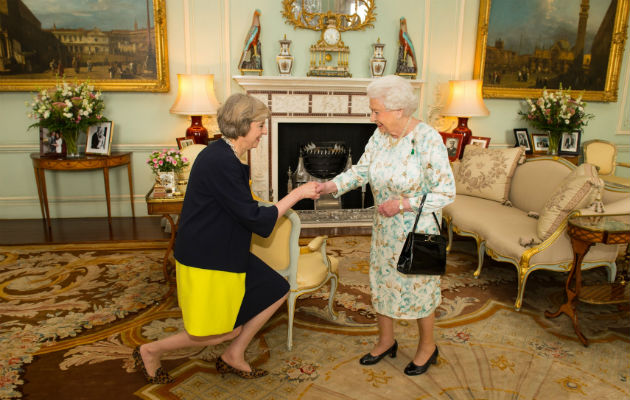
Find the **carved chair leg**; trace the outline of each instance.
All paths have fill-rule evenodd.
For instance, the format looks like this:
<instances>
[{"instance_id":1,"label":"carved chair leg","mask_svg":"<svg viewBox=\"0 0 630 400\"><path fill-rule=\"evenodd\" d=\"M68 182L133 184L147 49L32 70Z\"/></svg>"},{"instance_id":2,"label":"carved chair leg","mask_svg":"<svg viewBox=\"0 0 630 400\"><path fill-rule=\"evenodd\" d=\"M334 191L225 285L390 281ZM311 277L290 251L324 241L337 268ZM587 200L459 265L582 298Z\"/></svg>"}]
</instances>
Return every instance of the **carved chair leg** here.
<instances>
[{"instance_id":1,"label":"carved chair leg","mask_svg":"<svg viewBox=\"0 0 630 400\"><path fill-rule=\"evenodd\" d=\"M338 316L334 309L334 296L336 292L338 284L338 279L337 275L333 274L332 274L330 278L330 286L331 284L330 291L328 305L329 311L331 318L331 319L336 320Z\"/></svg>"},{"instance_id":2,"label":"carved chair leg","mask_svg":"<svg viewBox=\"0 0 630 400\"><path fill-rule=\"evenodd\" d=\"M478 278L481 272L483 265L485 254L485 241L478 241L477 249L478 261L477 269L475 270L474 275L475 278Z\"/></svg>"},{"instance_id":3,"label":"carved chair leg","mask_svg":"<svg viewBox=\"0 0 630 400\"><path fill-rule=\"evenodd\" d=\"M293 326L294 316L297 298L300 296L296 293L292 291L289 294L287 301L288 319L288 323L287 346L287 351L291 351L293 346L292 341L292 337L293 331L292 333Z\"/></svg>"}]
</instances>

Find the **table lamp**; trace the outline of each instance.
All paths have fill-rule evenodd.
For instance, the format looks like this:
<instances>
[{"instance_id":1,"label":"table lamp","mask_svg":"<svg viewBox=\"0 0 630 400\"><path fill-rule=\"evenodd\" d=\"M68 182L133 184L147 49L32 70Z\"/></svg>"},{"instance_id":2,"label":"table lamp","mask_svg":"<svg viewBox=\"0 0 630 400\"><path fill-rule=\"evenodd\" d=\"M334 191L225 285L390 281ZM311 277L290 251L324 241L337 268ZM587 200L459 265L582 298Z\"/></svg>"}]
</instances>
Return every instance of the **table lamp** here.
<instances>
[{"instance_id":1,"label":"table lamp","mask_svg":"<svg viewBox=\"0 0 630 400\"><path fill-rule=\"evenodd\" d=\"M447 116L454 116L458 117L458 125L452 132L463 134L462 146L462 150L461 154L463 154L463 147L469 143L472 133L467 125L468 117L486 116L490 114L483 101L482 94L482 80L451 80L449 83L449 95L446 107L442 111L442 115Z\"/></svg>"},{"instance_id":2,"label":"table lamp","mask_svg":"<svg viewBox=\"0 0 630 400\"><path fill-rule=\"evenodd\" d=\"M176 99L170 110L171 113L187 115L191 116L191 125L187 128L185 136L192 137L196 144L208 144L208 131L202 124L202 115L215 115L219 107L219 103L216 98L214 92L213 74L177 74L178 80L178 91Z\"/></svg>"}]
</instances>

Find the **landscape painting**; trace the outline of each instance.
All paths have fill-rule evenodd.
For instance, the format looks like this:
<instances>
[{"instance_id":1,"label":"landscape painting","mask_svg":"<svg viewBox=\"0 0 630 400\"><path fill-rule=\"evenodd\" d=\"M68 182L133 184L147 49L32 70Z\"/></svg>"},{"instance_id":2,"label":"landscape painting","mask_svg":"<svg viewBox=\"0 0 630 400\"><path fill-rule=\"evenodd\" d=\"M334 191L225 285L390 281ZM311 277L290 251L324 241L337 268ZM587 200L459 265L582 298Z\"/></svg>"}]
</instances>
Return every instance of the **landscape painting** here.
<instances>
[{"instance_id":1,"label":"landscape painting","mask_svg":"<svg viewBox=\"0 0 630 400\"><path fill-rule=\"evenodd\" d=\"M526 98L539 97L543 88L552 89L564 88L577 92L584 91L583 99L601 101L616 101L628 22L628 11L630 0L536 0L524 1L502 0L480 0L480 6L474 72L474 78L483 80L484 97Z\"/></svg>"},{"instance_id":2,"label":"landscape painting","mask_svg":"<svg viewBox=\"0 0 630 400\"><path fill-rule=\"evenodd\" d=\"M0 0L0 91L31 91L54 86L61 79L70 82L90 80L101 91L147 91L166 92L169 87L167 58L165 0L101 0L97 1L67 0L61 2L46 0Z\"/></svg>"}]
</instances>

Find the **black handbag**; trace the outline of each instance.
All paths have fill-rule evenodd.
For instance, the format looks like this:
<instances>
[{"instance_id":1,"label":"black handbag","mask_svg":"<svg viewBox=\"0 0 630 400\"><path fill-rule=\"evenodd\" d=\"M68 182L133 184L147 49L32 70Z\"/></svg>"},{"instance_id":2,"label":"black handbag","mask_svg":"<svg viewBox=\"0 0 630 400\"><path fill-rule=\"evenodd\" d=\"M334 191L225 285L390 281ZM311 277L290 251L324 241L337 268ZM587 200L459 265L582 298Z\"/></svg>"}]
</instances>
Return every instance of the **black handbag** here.
<instances>
[{"instance_id":1,"label":"black handbag","mask_svg":"<svg viewBox=\"0 0 630 400\"><path fill-rule=\"evenodd\" d=\"M408 234L397 263L397 270L401 273L411 275L441 275L445 273L446 265L446 250L447 240L440 234L435 234L417 233L415 232L422 210L426 197L426 193L422 198L413 228ZM434 212L432 213L439 230L440 230L440 225Z\"/></svg>"}]
</instances>

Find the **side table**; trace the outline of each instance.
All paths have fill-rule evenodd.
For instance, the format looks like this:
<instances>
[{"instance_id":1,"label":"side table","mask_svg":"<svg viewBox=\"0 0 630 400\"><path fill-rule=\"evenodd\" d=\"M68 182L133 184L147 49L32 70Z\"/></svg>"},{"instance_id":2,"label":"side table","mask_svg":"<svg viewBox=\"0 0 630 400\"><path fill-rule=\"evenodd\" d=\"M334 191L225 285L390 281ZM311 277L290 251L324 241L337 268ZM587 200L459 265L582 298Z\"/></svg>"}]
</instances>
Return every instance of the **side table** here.
<instances>
[{"instance_id":1,"label":"side table","mask_svg":"<svg viewBox=\"0 0 630 400\"><path fill-rule=\"evenodd\" d=\"M568 301L555 312L545 311L545 317L554 318L563 313L569 316L572 320L574 329L579 339L584 346L588 346L588 340L579 329L576 306L577 300L594 304L610 304L626 302L630 301L630 283L623 282L604 285L586 286L582 289L581 266L584 257L592 246L597 243L612 244L622 244L630 242L630 214L619 214L615 215L577 216L569 217L568 222L567 232L570 237L574 254L573 264L566 282L565 289Z\"/></svg>"},{"instance_id":2,"label":"side table","mask_svg":"<svg viewBox=\"0 0 630 400\"><path fill-rule=\"evenodd\" d=\"M153 187L145 197L147 205L147 211L149 215L160 215L166 218L170 225L171 229L171 236L163 260L163 271L165 280L167 283L171 279L167 268L169 255L173 249L177 230L178 224L174 222L171 216L172 214L179 215L182 209L184 198L184 196L176 196L169 198L157 198L153 197Z\"/></svg>"},{"instance_id":3,"label":"side table","mask_svg":"<svg viewBox=\"0 0 630 400\"><path fill-rule=\"evenodd\" d=\"M135 218L131 164L131 152L123 152L121 153L113 153L109 156L95 155L87 155L77 158L68 158L52 156L44 156L37 153L31 153L30 158L32 159L42 216L49 230L51 229L51 221L48 203L45 174L45 170L66 171L77 171L99 169L103 170L107 207L108 221L111 226L111 211L109 177L109 168L125 165L127 166L128 177L132 215Z\"/></svg>"}]
</instances>

